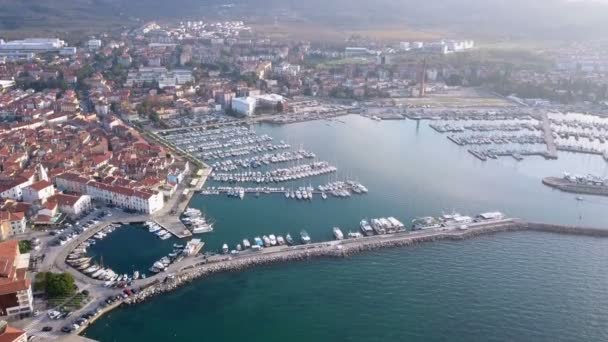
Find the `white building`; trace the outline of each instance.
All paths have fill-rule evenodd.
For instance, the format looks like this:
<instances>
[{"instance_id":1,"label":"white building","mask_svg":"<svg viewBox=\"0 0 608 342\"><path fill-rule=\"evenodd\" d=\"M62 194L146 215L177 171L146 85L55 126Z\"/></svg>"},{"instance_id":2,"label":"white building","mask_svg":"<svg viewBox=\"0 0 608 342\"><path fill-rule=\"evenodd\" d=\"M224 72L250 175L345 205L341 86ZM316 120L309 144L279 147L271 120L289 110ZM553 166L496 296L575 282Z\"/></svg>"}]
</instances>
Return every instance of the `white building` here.
<instances>
[{"instance_id":1,"label":"white building","mask_svg":"<svg viewBox=\"0 0 608 342\"><path fill-rule=\"evenodd\" d=\"M17 177L12 179L0 181L0 198L17 200L21 202L23 195L23 189L33 183L29 180L21 177Z\"/></svg>"},{"instance_id":2,"label":"white building","mask_svg":"<svg viewBox=\"0 0 608 342\"><path fill-rule=\"evenodd\" d=\"M256 103L256 99L252 97L238 97L232 99L232 109L236 112L242 115L246 116L250 116L255 113Z\"/></svg>"},{"instance_id":3,"label":"white building","mask_svg":"<svg viewBox=\"0 0 608 342\"><path fill-rule=\"evenodd\" d=\"M102 201L108 204L112 204L124 208L129 209L144 213L151 214L161 209L164 204L164 198L162 193L149 190L137 190L125 187L91 181L87 183L87 194L93 199Z\"/></svg>"},{"instance_id":4,"label":"white building","mask_svg":"<svg viewBox=\"0 0 608 342\"><path fill-rule=\"evenodd\" d=\"M129 71L125 85L128 86L141 85L146 82L158 82L160 88L170 87L185 84L189 82L193 82L194 78L190 70L182 69L177 69L169 71L164 67L141 67L137 70L133 70Z\"/></svg>"},{"instance_id":5,"label":"white building","mask_svg":"<svg viewBox=\"0 0 608 342\"><path fill-rule=\"evenodd\" d=\"M5 41L0 39L0 51L30 52L58 52L62 48L66 46L66 42L56 38L28 38L23 40Z\"/></svg>"},{"instance_id":6,"label":"white building","mask_svg":"<svg viewBox=\"0 0 608 342\"><path fill-rule=\"evenodd\" d=\"M82 194L86 194L87 188L87 184L90 180L79 175L80 174L66 172L56 176L54 179L54 183L60 191L65 191Z\"/></svg>"},{"instance_id":7,"label":"white building","mask_svg":"<svg viewBox=\"0 0 608 342\"><path fill-rule=\"evenodd\" d=\"M97 39L92 39L88 41L87 40L86 47L92 50L96 50L100 48L101 48L102 44L101 40Z\"/></svg>"},{"instance_id":8,"label":"white building","mask_svg":"<svg viewBox=\"0 0 608 342\"><path fill-rule=\"evenodd\" d=\"M23 188L22 195L23 201L31 203L43 203L50 197L54 195L55 191L53 184L45 180L37 182Z\"/></svg>"},{"instance_id":9,"label":"white building","mask_svg":"<svg viewBox=\"0 0 608 342\"><path fill-rule=\"evenodd\" d=\"M78 195L58 194L49 199L49 202L53 201L57 203L59 211L71 217L76 217L80 216L85 213L89 212L92 208L91 197L87 195Z\"/></svg>"}]
</instances>

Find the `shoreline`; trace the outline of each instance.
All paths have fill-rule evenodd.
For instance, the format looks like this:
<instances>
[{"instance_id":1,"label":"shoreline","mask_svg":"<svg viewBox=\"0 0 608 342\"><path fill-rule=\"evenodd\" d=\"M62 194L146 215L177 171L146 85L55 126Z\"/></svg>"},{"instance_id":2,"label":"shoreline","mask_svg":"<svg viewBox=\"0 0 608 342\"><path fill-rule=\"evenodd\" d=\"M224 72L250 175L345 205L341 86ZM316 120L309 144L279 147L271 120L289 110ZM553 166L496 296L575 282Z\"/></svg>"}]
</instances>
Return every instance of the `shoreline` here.
<instances>
[{"instance_id":1,"label":"shoreline","mask_svg":"<svg viewBox=\"0 0 608 342\"><path fill-rule=\"evenodd\" d=\"M380 249L405 247L442 240L455 241L499 233L512 232L532 231L556 234L585 236L600 238L608 238L608 229L560 225L522 221L518 219L505 219L505 220L472 224L467 229L453 228L429 231L402 232L389 235L378 235L346 240L322 242L292 247L284 247L268 253L257 252L237 257L227 256L219 261L211 262L202 261L177 271L172 277L168 274L164 281L157 281L142 289L135 295L108 309L103 314L107 313L118 307L125 306L132 306L142 303L162 294L175 290L196 280L220 273L237 272L260 266L321 258L346 258L353 255ZM81 334L87 329L83 329Z\"/></svg>"}]
</instances>

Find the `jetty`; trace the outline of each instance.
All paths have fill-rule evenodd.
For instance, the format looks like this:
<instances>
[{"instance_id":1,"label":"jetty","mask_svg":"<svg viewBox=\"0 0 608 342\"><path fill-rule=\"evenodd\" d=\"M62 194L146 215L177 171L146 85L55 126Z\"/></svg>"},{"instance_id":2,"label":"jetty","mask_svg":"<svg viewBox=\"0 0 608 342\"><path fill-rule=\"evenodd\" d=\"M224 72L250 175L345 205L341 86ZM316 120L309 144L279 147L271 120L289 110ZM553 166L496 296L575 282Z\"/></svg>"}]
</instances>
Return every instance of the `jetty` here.
<instances>
[{"instance_id":1,"label":"jetty","mask_svg":"<svg viewBox=\"0 0 608 342\"><path fill-rule=\"evenodd\" d=\"M563 178L553 177L547 177L542 179L542 183L546 185L560 190L566 192L582 194L586 194L604 196L608 196L608 186L602 185L598 185L581 183L573 182Z\"/></svg>"},{"instance_id":2,"label":"jetty","mask_svg":"<svg viewBox=\"0 0 608 342\"><path fill-rule=\"evenodd\" d=\"M325 257L342 258L368 251L384 248L406 247L423 243L444 240L461 240L489 234L508 232L528 231L589 236L607 238L608 234L608 229L591 228L527 222L517 219L505 219L479 222L468 225L445 227L415 231L402 231L397 233L315 243L290 247L286 246L267 247L260 251L249 251L233 255L217 255L210 257L194 258L178 270L174 269L144 280L149 286L142 286L142 290L124 301L125 305L137 304L157 295L171 291L198 278L203 278L218 273L239 271L262 265L299 261Z\"/></svg>"},{"instance_id":3,"label":"jetty","mask_svg":"<svg viewBox=\"0 0 608 342\"><path fill-rule=\"evenodd\" d=\"M544 138L545 142L547 146L547 158L552 159L557 159L558 155L557 154L557 148L551 127L551 123L546 112L541 113L541 119Z\"/></svg>"}]
</instances>

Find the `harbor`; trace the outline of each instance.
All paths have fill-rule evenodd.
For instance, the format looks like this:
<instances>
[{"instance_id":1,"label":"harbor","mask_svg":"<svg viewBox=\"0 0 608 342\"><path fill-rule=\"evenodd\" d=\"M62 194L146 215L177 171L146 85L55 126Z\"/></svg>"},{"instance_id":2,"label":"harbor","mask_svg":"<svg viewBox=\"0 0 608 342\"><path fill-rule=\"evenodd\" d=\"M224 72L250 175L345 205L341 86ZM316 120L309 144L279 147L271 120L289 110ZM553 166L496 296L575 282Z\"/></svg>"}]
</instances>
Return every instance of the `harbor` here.
<instances>
[{"instance_id":1,"label":"harbor","mask_svg":"<svg viewBox=\"0 0 608 342\"><path fill-rule=\"evenodd\" d=\"M554 177L549 177L543 178L542 183L550 187L558 189L562 191L581 194L587 194L601 196L608 196L608 183L606 179L593 175L577 176L566 173L562 178ZM577 197L577 199L582 200L582 197Z\"/></svg>"}]
</instances>

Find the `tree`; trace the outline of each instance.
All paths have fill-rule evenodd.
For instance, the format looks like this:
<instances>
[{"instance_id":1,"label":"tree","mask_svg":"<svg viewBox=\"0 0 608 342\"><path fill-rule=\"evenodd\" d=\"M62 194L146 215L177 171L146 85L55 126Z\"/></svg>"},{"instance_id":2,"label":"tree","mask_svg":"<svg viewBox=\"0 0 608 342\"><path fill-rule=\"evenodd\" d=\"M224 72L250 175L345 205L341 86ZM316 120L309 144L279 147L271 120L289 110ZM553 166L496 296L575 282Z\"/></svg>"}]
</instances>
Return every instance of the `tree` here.
<instances>
[{"instance_id":1,"label":"tree","mask_svg":"<svg viewBox=\"0 0 608 342\"><path fill-rule=\"evenodd\" d=\"M76 288L73 276L68 273L62 273L42 272L36 275L34 286L34 290L44 291L48 297L52 298L57 297L63 297L71 295L76 292Z\"/></svg>"},{"instance_id":2,"label":"tree","mask_svg":"<svg viewBox=\"0 0 608 342\"><path fill-rule=\"evenodd\" d=\"M32 248L31 243L29 240L22 240L20 241L19 242L19 249L20 253L28 253L30 252Z\"/></svg>"}]
</instances>

